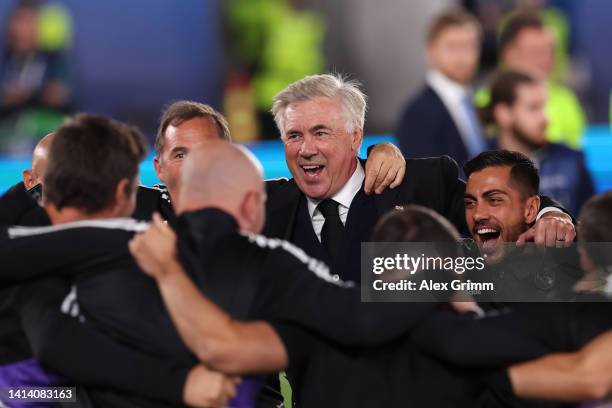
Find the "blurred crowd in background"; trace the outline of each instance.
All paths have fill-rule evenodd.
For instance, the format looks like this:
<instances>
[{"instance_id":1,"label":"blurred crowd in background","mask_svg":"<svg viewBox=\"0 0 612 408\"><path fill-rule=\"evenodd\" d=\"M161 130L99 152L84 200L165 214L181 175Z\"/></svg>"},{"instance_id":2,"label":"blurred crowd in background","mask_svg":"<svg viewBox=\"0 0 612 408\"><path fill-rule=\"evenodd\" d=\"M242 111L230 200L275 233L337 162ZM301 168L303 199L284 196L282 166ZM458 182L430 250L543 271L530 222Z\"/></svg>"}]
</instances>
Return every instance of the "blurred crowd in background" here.
<instances>
[{"instance_id":1,"label":"blurred crowd in background","mask_svg":"<svg viewBox=\"0 0 612 408\"><path fill-rule=\"evenodd\" d=\"M595 160L585 160L580 153L589 132L606 138L593 150L612 149L608 124L611 115L612 59L607 42L612 36L607 17L612 14L612 3L605 0L425 0L339 1L305 0L185 0L178 2L155 0L84 2L76 0L13 0L0 3L2 53L0 63L0 155L26 155L43 135L54 130L67 114L83 111L105 114L135 124L152 140L161 109L174 100L190 99L207 103L221 110L228 119L234 141L250 143L279 137L270 112L272 97L290 83L312 73L338 72L361 81L370 99L365 131L369 134L392 134L408 158L448 154L460 164L488 147L511 148L529 154L541 168L544 192L558 199L573 212L595 191L612 186L612 169L593 169ZM546 85L523 98L515 95L533 80ZM526 78L498 78L500 69L526 74ZM493 108L496 103L515 108L511 118ZM532 119L519 113L522 102Z\"/></svg>"}]
</instances>

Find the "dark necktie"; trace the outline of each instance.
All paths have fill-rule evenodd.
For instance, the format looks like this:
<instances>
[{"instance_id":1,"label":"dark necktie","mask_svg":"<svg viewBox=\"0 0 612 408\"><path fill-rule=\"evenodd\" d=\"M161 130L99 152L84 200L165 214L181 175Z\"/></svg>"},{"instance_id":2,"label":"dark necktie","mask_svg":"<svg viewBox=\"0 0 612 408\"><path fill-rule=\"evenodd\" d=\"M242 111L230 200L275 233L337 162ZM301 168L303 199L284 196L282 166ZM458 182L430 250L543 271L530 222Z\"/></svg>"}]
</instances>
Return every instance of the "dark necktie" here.
<instances>
[{"instance_id":1,"label":"dark necktie","mask_svg":"<svg viewBox=\"0 0 612 408\"><path fill-rule=\"evenodd\" d=\"M321 233L321 241L325 249L332 259L335 258L339 250L342 238L344 227L340 219L338 209L338 203L331 199L326 199L320 203L317 207L324 217L325 219Z\"/></svg>"}]
</instances>

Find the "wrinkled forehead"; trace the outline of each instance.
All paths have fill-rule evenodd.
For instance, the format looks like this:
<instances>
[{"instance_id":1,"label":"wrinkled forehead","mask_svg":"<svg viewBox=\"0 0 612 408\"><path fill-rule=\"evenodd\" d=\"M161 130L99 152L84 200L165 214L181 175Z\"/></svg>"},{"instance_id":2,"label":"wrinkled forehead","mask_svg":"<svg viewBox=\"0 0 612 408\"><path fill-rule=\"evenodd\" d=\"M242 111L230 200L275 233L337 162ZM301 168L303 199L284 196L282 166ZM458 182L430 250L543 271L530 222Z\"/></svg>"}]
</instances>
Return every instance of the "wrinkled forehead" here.
<instances>
[{"instance_id":1,"label":"wrinkled forehead","mask_svg":"<svg viewBox=\"0 0 612 408\"><path fill-rule=\"evenodd\" d=\"M222 139L218 127L212 118L208 117L197 117L185 121L177 125L170 124L166 129L164 133L165 142L164 145L164 152L167 152L177 147L180 147L191 150L199 146L206 141Z\"/></svg>"},{"instance_id":2,"label":"wrinkled forehead","mask_svg":"<svg viewBox=\"0 0 612 408\"><path fill-rule=\"evenodd\" d=\"M284 123L285 131L309 129L319 125L325 125L329 127L337 125L343 125L346 119L344 110L341 102L339 98L317 97L309 100L298 101L290 103L285 110L284 117Z\"/></svg>"}]
</instances>

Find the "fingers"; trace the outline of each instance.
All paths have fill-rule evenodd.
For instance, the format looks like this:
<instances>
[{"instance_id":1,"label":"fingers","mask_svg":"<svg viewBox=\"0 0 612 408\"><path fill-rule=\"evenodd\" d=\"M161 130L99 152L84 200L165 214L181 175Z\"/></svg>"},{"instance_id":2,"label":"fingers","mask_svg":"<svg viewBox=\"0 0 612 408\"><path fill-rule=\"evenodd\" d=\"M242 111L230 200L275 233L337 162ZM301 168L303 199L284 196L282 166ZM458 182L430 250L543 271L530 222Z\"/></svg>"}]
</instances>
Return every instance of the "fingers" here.
<instances>
[{"instance_id":1,"label":"fingers","mask_svg":"<svg viewBox=\"0 0 612 408\"><path fill-rule=\"evenodd\" d=\"M153 225L159 226L161 225L165 225L165 223L163 219L159 213L158 212L154 212L152 218Z\"/></svg>"},{"instance_id":2,"label":"fingers","mask_svg":"<svg viewBox=\"0 0 612 408\"><path fill-rule=\"evenodd\" d=\"M377 194L381 194L387 187L391 185L391 183L395 180L398 169L394 168L390 168L385 178L379 186L377 187L376 192Z\"/></svg>"},{"instance_id":3,"label":"fingers","mask_svg":"<svg viewBox=\"0 0 612 408\"><path fill-rule=\"evenodd\" d=\"M576 233L575 229L572 225L568 232L566 234L564 244L565 242L565 247L567 247L571 246L574 241L576 237Z\"/></svg>"},{"instance_id":4,"label":"fingers","mask_svg":"<svg viewBox=\"0 0 612 408\"><path fill-rule=\"evenodd\" d=\"M537 233L536 236L536 244L543 244L547 247L554 247L557 239L556 234L556 230L555 226L550 223L544 223L543 227L540 227L539 230L542 230L540 241Z\"/></svg>"},{"instance_id":5,"label":"fingers","mask_svg":"<svg viewBox=\"0 0 612 408\"><path fill-rule=\"evenodd\" d=\"M526 242L532 240L539 245L543 245L547 247L554 247L559 248L571 246L576 236L575 228L572 223L565 220L551 217L543 218L537 222L535 226L531 228L526 232L520 235L516 243L520 245Z\"/></svg>"},{"instance_id":6,"label":"fingers","mask_svg":"<svg viewBox=\"0 0 612 408\"><path fill-rule=\"evenodd\" d=\"M400 166L394 180L390 185L390 188L394 188L400 185L404 178L406 169L406 165L405 164L401 166Z\"/></svg>"},{"instance_id":7,"label":"fingers","mask_svg":"<svg viewBox=\"0 0 612 408\"><path fill-rule=\"evenodd\" d=\"M226 399L225 405L230 400L236 396L237 392L237 383L233 383L235 382L230 378L225 380L224 379L223 388L223 395Z\"/></svg>"},{"instance_id":8,"label":"fingers","mask_svg":"<svg viewBox=\"0 0 612 408\"><path fill-rule=\"evenodd\" d=\"M392 181L396 173L389 174L393 172L391 163L383 162L381 166L380 170L377 176L374 187L376 194L382 193L385 189Z\"/></svg>"},{"instance_id":9,"label":"fingers","mask_svg":"<svg viewBox=\"0 0 612 408\"><path fill-rule=\"evenodd\" d=\"M371 194L375 183L376 178L379 172L382 163L378 163L373 157L366 162L366 176L364 186L364 190L367 194Z\"/></svg>"}]
</instances>

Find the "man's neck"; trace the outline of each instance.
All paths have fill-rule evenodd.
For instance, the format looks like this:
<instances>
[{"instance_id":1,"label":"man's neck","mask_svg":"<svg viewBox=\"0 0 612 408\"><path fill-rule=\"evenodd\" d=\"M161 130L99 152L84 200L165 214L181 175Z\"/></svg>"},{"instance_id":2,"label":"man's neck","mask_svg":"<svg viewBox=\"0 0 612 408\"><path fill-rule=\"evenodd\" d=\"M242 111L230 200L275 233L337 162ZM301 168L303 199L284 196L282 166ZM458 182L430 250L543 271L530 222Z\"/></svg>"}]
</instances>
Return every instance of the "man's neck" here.
<instances>
[{"instance_id":1,"label":"man's neck","mask_svg":"<svg viewBox=\"0 0 612 408\"><path fill-rule=\"evenodd\" d=\"M429 78L436 80L436 76L439 81L441 79L446 82L462 88L465 90L469 90L473 84L469 81L465 82L458 81L450 77L442 71L435 68L431 68L428 74Z\"/></svg>"},{"instance_id":2,"label":"man's neck","mask_svg":"<svg viewBox=\"0 0 612 408\"><path fill-rule=\"evenodd\" d=\"M109 211L102 211L95 213L88 213L75 207L65 207L59 210L53 206L47 206L46 209L52 224L54 225L86 220L105 219L114 218L114 215Z\"/></svg>"}]
</instances>

